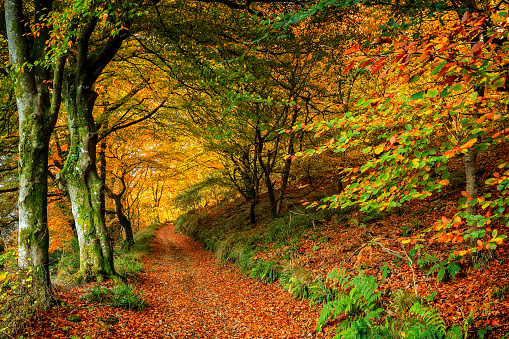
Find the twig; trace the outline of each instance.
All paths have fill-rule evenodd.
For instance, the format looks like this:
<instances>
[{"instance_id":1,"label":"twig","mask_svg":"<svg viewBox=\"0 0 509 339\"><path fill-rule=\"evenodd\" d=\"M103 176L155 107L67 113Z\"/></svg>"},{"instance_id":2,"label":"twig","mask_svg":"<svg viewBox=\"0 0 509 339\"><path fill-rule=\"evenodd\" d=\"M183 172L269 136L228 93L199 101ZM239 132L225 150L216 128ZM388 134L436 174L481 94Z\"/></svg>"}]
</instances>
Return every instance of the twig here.
<instances>
[{"instance_id":1,"label":"twig","mask_svg":"<svg viewBox=\"0 0 509 339\"><path fill-rule=\"evenodd\" d=\"M376 239L374 239L364 244L360 249L373 244L376 245L380 246L385 252L402 260L410 263L409 266L411 268L412 272L412 277L414 290L415 294L419 294L417 292L417 284L415 271L413 267L414 262L413 261L408 255L403 246L403 244L401 244L403 248L402 252L395 251L390 249L386 247L380 242L376 241ZM403 252L404 256L402 254Z\"/></svg>"}]
</instances>

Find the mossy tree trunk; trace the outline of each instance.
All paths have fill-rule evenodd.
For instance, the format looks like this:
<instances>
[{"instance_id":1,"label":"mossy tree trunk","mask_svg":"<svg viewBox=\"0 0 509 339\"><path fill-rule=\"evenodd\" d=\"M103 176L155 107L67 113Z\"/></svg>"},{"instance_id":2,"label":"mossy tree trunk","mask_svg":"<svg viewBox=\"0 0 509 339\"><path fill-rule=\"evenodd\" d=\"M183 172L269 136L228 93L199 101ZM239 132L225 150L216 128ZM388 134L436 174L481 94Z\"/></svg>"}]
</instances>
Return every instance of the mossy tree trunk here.
<instances>
[{"instance_id":1,"label":"mossy tree trunk","mask_svg":"<svg viewBox=\"0 0 509 339\"><path fill-rule=\"evenodd\" d=\"M80 249L80 271L88 276L106 275L115 275L111 244L101 212L101 202L100 193L102 189L102 183L97 173L95 152L97 135L90 121L92 117L91 110L95 94L81 81L70 76L66 80L65 98L67 107L71 146L70 151L59 177L60 181L65 185L70 196L73 216L74 216Z\"/></svg>"},{"instance_id":2,"label":"mossy tree trunk","mask_svg":"<svg viewBox=\"0 0 509 339\"><path fill-rule=\"evenodd\" d=\"M34 16L32 23L42 27L37 37L27 31L31 23L23 12L22 0L5 0L5 14L9 53L11 65L10 74L14 82L19 120L19 210L18 265L22 268L32 268L39 273L35 279L39 294L39 305L48 306L52 296L48 266L49 262L48 257L49 237L47 219L47 189L49 140L55 125L60 104L60 93L62 81L62 71L65 59L61 56L52 69L45 63L46 43L49 38L49 31L44 22L44 18L52 9L52 0L35 1L33 10Z\"/></svg>"},{"instance_id":3,"label":"mossy tree trunk","mask_svg":"<svg viewBox=\"0 0 509 339\"><path fill-rule=\"evenodd\" d=\"M101 210L101 193L103 185L97 171L96 156L97 135L94 120L92 113L97 94L93 89L94 84L104 68L112 59L127 36L127 30L106 38L103 43L91 51L90 46L90 39L98 23L97 17L91 17L82 29L76 43L77 49L76 59L71 64L64 77L64 89L63 94L66 104L68 116L68 125L70 137L70 150L66 159L63 170L59 173L58 178L69 194L80 247L80 272L89 278L95 279L101 276L110 276L115 275L112 246Z\"/></svg>"}]
</instances>

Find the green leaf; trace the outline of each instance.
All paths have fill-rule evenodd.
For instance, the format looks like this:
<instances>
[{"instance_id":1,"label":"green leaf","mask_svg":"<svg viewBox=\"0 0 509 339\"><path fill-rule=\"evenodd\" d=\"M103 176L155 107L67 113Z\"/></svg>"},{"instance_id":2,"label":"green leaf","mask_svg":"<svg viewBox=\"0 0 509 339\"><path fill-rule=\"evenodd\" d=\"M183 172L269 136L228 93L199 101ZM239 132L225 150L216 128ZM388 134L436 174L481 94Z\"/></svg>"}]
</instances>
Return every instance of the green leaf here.
<instances>
[{"instance_id":1,"label":"green leaf","mask_svg":"<svg viewBox=\"0 0 509 339\"><path fill-rule=\"evenodd\" d=\"M436 88L432 88L434 89L429 90L426 95L429 98L433 98L437 96L438 94L438 90Z\"/></svg>"},{"instance_id":2,"label":"green leaf","mask_svg":"<svg viewBox=\"0 0 509 339\"><path fill-rule=\"evenodd\" d=\"M432 75L436 75L440 72L447 62L448 61L444 61L442 62L434 68L431 74Z\"/></svg>"},{"instance_id":3,"label":"green leaf","mask_svg":"<svg viewBox=\"0 0 509 339\"><path fill-rule=\"evenodd\" d=\"M410 98L411 102L412 101L418 100L424 98L425 94L426 94L425 91L420 91L420 92L413 94Z\"/></svg>"}]
</instances>

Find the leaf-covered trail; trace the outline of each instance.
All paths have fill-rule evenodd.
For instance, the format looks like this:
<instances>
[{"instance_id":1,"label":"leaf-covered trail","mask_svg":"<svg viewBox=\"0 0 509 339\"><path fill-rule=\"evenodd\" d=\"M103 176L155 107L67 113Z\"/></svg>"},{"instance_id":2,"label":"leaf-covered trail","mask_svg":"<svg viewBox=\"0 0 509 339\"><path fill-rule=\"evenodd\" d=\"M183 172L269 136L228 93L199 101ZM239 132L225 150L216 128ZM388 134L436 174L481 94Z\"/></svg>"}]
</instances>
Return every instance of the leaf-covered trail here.
<instances>
[{"instance_id":1,"label":"leaf-covered trail","mask_svg":"<svg viewBox=\"0 0 509 339\"><path fill-rule=\"evenodd\" d=\"M274 284L270 285L261 283L241 275L231 266L218 266L210 253L202 249L201 245L184 236L173 233L173 227L165 226L158 231L158 241L154 257L146 262L147 280L143 287L150 297L149 301L155 317L161 316L157 312L163 312L164 335L171 338L298 338L311 331L315 324L316 314L310 311L307 302L296 301L288 294Z\"/></svg>"},{"instance_id":2,"label":"leaf-covered trail","mask_svg":"<svg viewBox=\"0 0 509 339\"><path fill-rule=\"evenodd\" d=\"M78 338L300 338L323 337L314 333L318 312L310 309L308 302L296 300L275 284L265 284L244 276L232 265L218 265L212 254L204 250L199 243L191 241L188 237L173 233L174 228L170 225L165 225L158 231L154 252L144 259L145 271L141 280L140 289L147 300L148 306L144 311L127 311L93 303L79 297L86 293L85 288L60 289L59 296L69 307L56 307L42 315L29 331L31 336L37 338L53 337L68 338L74 335ZM106 323L105 319L113 314L119 319L118 323L111 325ZM78 315L83 319L79 322L71 322L66 319L69 314Z\"/></svg>"}]
</instances>

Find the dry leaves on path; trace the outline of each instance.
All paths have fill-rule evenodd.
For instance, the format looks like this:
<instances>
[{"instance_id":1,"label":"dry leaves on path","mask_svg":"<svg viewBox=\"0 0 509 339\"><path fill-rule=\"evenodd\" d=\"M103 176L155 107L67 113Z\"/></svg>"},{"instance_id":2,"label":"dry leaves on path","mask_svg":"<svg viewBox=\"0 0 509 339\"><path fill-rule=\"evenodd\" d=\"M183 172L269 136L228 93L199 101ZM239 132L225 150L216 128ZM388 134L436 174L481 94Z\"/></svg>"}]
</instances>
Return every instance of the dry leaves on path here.
<instances>
[{"instance_id":1,"label":"dry leaves on path","mask_svg":"<svg viewBox=\"0 0 509 339\"><path fill-rule=\"evenodd\" d=\"M59 298L71 307L56 307L44 313L35 319L26 333L33 338L298 338L325 337L327 335L314 333L318 311L310 309L307 302L294 299L276 284L265 284L241 275L233 265L218 265L211 253L204 250L201 245L182 235L175 234L173 226L165 225L158 231L154 252L145 258L145 271L139 288L147 300L148 306L144 311L127 311L93 303L80 297L86 293L85 287L67 289L58 287ZM74 322L68 321L70 315L80 316L82 321Z\"/></svg>"}]
</instances>

